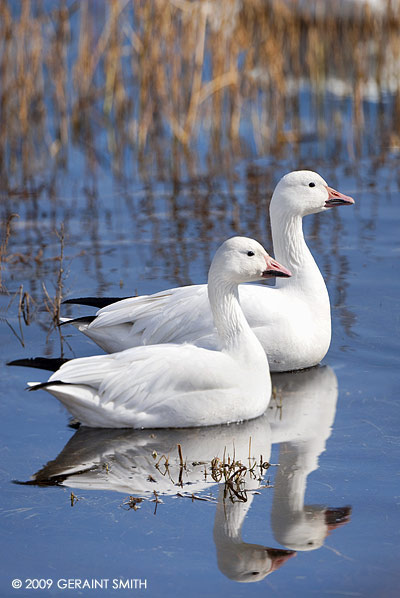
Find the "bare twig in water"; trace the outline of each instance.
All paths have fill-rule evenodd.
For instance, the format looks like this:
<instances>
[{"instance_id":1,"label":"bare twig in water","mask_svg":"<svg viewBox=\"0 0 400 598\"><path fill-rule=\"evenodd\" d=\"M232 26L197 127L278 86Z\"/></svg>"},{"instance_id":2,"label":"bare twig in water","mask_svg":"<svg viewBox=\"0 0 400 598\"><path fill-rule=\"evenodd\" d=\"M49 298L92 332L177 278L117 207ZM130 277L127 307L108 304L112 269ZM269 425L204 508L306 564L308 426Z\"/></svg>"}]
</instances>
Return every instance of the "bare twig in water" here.
<instances>
[{"instance_id":1,"label":"bare twig in water","mask_svg":"<svg viewBox=\"0 0 400 598\"><path fill-rule=\"evenodd\" d=\"M5 323L8 325L12 332L21 344L23 348L24 347L25 347L23 332L20 325L20 334L18 334L14 328L8 321L9 320L4 319Z\"/></svg>"},{"instance_id":2,"label":"bare twig in water","mask_svg":"<svg viewBox=\"0 0 400 598\"><path fill-rule=\"evenodd\" d=\"M80 499L80 498L76 496L72 491L70 494L70 499L71 507L73 507Z\"/></svg>"},{"instance_id":3,"label":"bare twig in water","mask_svg":"<svg viewBox=\"0 0 400 598\"><path fill-rule=\"evenodd\" d=\"M156 490L153 491L154 498L152 499L141 497L136 497L132 495L129 495L120 506L126 510L132 510L137 511L140 507L139 505L146 500L155 503L154 515L156 515L158 504L162 504L163 501L160 499L158 494Z\"/></svg>"},{"instance_id":4,"label":"bare twig in water","mask_svg":"<svg viewBox=\"0 0 400 598\"><path fill-rule=\"evenodd\" d=\"M216 502L216 500L214 497L206 496L200 496L193 494L195 493L187 494L183 494L179 492L175 495L180 498L190 498L193 503L196 499L197 501L210 502Z\"/></svg>"},{"instance_id":5,"label":"bare twig in water","mask_svg":"<svg viewBox=\"0 0 400 598\"><path fill-rule=\"evenodd\" d=\"M182 487L183 487L183 472L185 468L186 470L186 464L183 459L182 450L181 444L177 444L178 453L180 461L180 468L178 481L178 485Z\"/></svg>"},{"instance_id":6,"label":"bare twig in water","mask_svg":"<svg viewBox=\"0 0 400 598\"><path fill-rule=\"evenodd\" d=\"M19 296L18 315L19 321L22 318L24 322L28 327L30 323L32 315L31 311L31 307L32 303L35 304L34 300L29 293L23 290L23 285L21 285L19 291Z\"/></svg>"},{"instance_id":7,"label":"bare twig in water","mask_svg":"<svg viewBox=\"0 0 400 598\"><path fill-rule=\"evenodd\" d=\"M2 277L3 263L6 257L9 239L11 234L11 226L13 218L19 218L19 214L11 213L7 218L5 225L4 238L0 245L0 291L6 291L3 281Z\"/></svg>"},{"instance_id":8,"label":"bare twig in water","mask_svg":"<svg viewBox=\"0 0 400 598\"><path fill-rule=\"evenodd\" d=\"M65 236L64 223L61 222L60 231L55 231L60 242L60 253L56 258L59 262L56 284L56 292L54 298L50 297L49 293L44 283L41 284L45 295L44 300L45 307L52 319L52 324L53 328L57 328L58 330L60 341L60 346L61 356L63 356L63 338L60 326L59 327L60 310L62 301L64 270L64 256ZM51 330L50 328L49 335Z\"/></svg>"},{"instance_id":9,"label":"bare twig in water","mask_svg":"<svg viewBox=\"0 0 400 598\"><path fill-rule=\"evenodd\" d=\"M23 285L20 285L19 289L15 292L10 301L6 309L7 312L14 301L16 297L19 297L18 310L18 323L19 333L15 330L13 326L4 317L4 320L23 347L25 346L23 328L22 321L27 325L31 324L32 314L32 306L36 304L36 303L30 294L23 289Z\"/></svg>"},{"instance_id":10,"label":"bare twig in water","mask_svg":"<svg viewBox=\"0 0 400 598\"><path fill-rule=\"evenodd\" d=\"M168 476L171 480L171 477L169 469L169 458L167 457L163 454L158 460L155 464L155 468L164 476L168 474ZM163 470L162 471L161 466L163 466ZM157 457L157 453L155 457L156 458ZM164 462L161 464L162 460Z\"/></svg>"},{"instance_id":11,"label":"bare twig in water","mask_svg":"<svg viewBox=\"0 0 400 598\"><path fill-rule=\"evenodd\" d=\"M153 492L155 498L151 500L154 502L155 502L155 506L154 513L152 514L156 515L158 504L161 504L162 502L159 498L158 494L155 489Z\"/></svg>"},{"instance_id":12,"label":"bare twig in water","mask_svg":"<svg viewBox=\"0 0 400 598\"><path fill-rule=\"evenodd\" d=\"M183 469L185 467L184 460L183 462L182 448L180 444L177 444L177 447L180 460L180 465Z\"/></svg>"},{"instance_id":13,"label":"bare twig in water","mask_svg":"<svg viewBox=\"0 0 400 598\"><path fill-rule=\"evenodd\" d=\"M53 299L51 298L44 283L42 284L45 295L45 306L50 315L51 315L54 326L58 325L60 314L60 309L62 300L63 282L63 277L64 271L63 266L65 237L64 224L62 223L60 228L60 232L56 231L57 236L60 241L60 253L57 258L59 262L59 267L57 275L56 288L56 293Z\"/></svg>"},{"instance_id":14,"label":"bare twig in water","mask_svg":"<svg viewBox=\"0 0 400 598\"><path fill-rule=\"evenodd\" d=\"M133 509L135 511L139 509L141 507L137 506L144 501L144 499L139 497L135 497L131 495L127 497L127 498L122 504L121 506L127 510Z\"/></svg>"},{"instance_id":15,"label":"bare twig in water","mask_svg":"<svg viewBox=\"0 0 400 598\"><path fill-rule=\"evenodd\" d=\"M271 404L270 408L272 409L274 403L275 408L279 414L279 418L281 421L283 414L283 402L282 391L280 390L274 385L272 389L272 393Z\"/></svg>"}]
</instances>

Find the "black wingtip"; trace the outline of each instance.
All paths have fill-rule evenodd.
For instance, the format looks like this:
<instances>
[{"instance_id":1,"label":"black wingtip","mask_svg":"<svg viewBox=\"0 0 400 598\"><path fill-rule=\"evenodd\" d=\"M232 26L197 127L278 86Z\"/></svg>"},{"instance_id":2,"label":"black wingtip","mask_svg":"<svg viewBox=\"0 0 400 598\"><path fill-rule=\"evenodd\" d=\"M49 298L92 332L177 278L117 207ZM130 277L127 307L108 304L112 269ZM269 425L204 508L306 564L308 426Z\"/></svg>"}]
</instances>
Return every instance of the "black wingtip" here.
<instances>
[{"instance_id":1,"label":"black wingtip","mask_svg":"<svg viewBox=\"0 0 400 598\"><path fill-rule=\"evenodd\" d=\"M72 429L77 430L82 426L81 422L76 419L71 419L68 424L68 427Z\"/></svg>"},{"instance_id":2,"label":"black wingtip","mask_svg":"<svg viewBox=\"0 0 400 598\"><path fill-rule=\"evenodd\" d=\"M82 298L74 298L65 300L61 303L66 304L71 304L91 306L93 307L102 308L122 300L130 298L128 297L86 297Z\"/></svg>"},{"instance_id":3,"label":"black wingtip","mask_svg":"<svg viewBox=\"0 0 400 598\"><path fill-rule=\"evenodd\" d=\"M22 481L16 480L12 480L12 483L16 485L31 486L47 487L54 486L60 486L64 480L68 477L67 476L63 476L64 479L61 479L62 475L61 477L55 479L35 480Z\"/></svg>"},{"instance_id":4,"label":"black wingtip","mask_svg":"<svg viewBox=\"0 0 400 598\"><path fill-rule=\"evenodd\" d=\"M6 364L9 366L13 366L28 367L32 368L41 369L54 372L58 370L61 366L70 359L64 358L53 358L37 357L35 358L27 358L14 360Z\"/></svg>"},{"instance_id":5,"label":"black wingtip","mask_svg":"<svg viewBox=\"0 0 400 598\"><path fill-rule=\"evenodd\" d=\"M58 326L63 326L69 324L75 324L75 323L88 325L95 320L97 316L93 315L94 316L85 316L72 319L69 319L63 322L59 322Z\"/></svg>"},{"instance_id":6,"label":"black wingtip","mask_svg":"<svg viewBox=\"0 0 400 598\"><path fill-rule=\"evenodd\" d=\"M70 385L73 383L64 382L59 380L55 380L53 381L48 381L41 383L36 384L33 386L29 386L28 385L27 390L32 391L40 390L41 389L45 389L50 386L61 386Z\"/></svg>"}]
</instances>

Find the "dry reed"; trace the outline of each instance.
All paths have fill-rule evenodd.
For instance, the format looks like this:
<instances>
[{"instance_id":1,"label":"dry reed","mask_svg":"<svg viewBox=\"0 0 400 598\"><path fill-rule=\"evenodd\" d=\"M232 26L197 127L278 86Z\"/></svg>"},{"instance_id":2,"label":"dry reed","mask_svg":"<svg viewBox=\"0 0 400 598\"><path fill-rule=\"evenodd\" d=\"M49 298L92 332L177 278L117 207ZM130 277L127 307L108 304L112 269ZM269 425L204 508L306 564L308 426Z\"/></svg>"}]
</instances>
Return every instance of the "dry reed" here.
<instances>
[{"instance_id":1,"label":"dry reed","mask_svg":"<svg viewBox=\"0 0 400 598\"><path fill-rule=\"evenodd\" d=\"M32 177L48 165L49 158L65 166L70 138L84 149L89 168L93 168L102 161L99 145L110 155L116 175L124 172L126 155L133 154L139 162L139 174L145 178L155 172L160 176L179 179L183 170L195 176L202 150L198 142L200 134L206 141L209 168L229 168L230 154L241 157L249 151L249 125L258 153L278 153L286 143L298 143L307 132L302 129L299 97L305 80L315 95L315 116L318 136L326 136L327 120L340 130L342 121L335 108L329 108L323 100L327 89L336 89L353 100L353 122L356 131L362 131L365 119L363 101L369 92L378 98L389 90L395 97L390 116L381 131L382 139L389 147L399 143L400 99L398 66L400 55L400 17L396 2L388 2L388 9L376 17L367 6L347 16L334 15L328 4L316 3L319 9L297 14L286 2L250 0L241 4L235 0L222 0L218 3L178 0L114 0L53 5L46 11L41 4L25 1L16 6L8 0L0 0L0 114L3 124L0 134L0 172L7 182ZM361 152L357 135L351 151ZM246 135L240 131L246 124Z\"/></svg>"},{"instance_id":2,"label":"dry reed","mask_svg":"<svg viewBox=\"0 0 400 598\"><path fill-rule=\"evenodd\" d=\"M18 214L9 214L6 220L3 234L3 238L0 245L0 291L4 292L6 289L3 283L3 278L2 273L3 269L3 265L7 260L7 254L8 244L10 239L12 222L14 218L18 218Z\"/></svg>"},{"instance_id":3,"label":"dry reed","mask_svg":"<svg viewBox=\"0 0 400 598\"><path fill-rule=\"evenodd\" d=\"M60 311L62 299L64 267L64 255L65 237L64 224L62 223L60 227L60 232L56 232L58 238L60 242L60 255L56 258L59 263L57 275L55 296L51 298L44 283L42 283L45 298L44 299L45 307L51 316L54 326L58 326L60 315Z\"/></svg>"}]
</instances>

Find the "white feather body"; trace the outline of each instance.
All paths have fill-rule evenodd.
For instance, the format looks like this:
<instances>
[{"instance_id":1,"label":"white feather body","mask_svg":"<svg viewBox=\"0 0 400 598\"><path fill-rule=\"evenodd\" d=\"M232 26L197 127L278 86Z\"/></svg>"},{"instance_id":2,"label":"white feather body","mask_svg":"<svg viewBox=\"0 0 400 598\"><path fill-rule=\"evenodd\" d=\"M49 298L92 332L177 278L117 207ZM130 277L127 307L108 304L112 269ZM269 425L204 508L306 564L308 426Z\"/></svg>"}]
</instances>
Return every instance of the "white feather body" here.
<instances>
[{"instance_id":1,"label":"white feather body","mask_svg":"<svg viewBox=\"0 0 400 598\"><path fill-rule=\"evenodd\" d=\"M310 367L319 363L328 351L331 339L331 322L329 297L323 277L305 241L302 226L302 219L305 215L326 210L325 204L328 194L326 182L317 174L306 170L285 175L274 191L270 207L271 225L275 257L292 271L292 279L278 279L275 287L260 285L240 285L239 292L241 305L245 315L267 354L271 371L285 371ZM205 348L218 349L219 343L207 297L207 285L193 285L169 289L149 296L134 297L117 302L98 310L95 320L88 325L77 321L74 325L107 352L120 351L134 346L165 343L191 343ZM315 181L316 188L309 188L309 180Z\"/></svg>"}]
</instances>

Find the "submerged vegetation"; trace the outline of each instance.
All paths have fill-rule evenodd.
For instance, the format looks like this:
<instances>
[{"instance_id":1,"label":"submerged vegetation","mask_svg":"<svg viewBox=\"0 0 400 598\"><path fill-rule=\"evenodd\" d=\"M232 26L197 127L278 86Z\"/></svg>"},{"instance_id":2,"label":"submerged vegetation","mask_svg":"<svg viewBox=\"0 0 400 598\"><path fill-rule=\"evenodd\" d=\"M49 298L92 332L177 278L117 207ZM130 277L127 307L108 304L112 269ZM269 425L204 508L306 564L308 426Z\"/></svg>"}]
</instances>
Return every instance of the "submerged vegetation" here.
<instances>
[{"instance_id":1,"label":"submerged vegetation","mask_svg":"<svg viewBox=\"0 0 400 598\"><path fill-rule=\"evenodd\" d=\"M252 436L248 441L248 457L237 458L234 450L231 456L226 446L222 455L196 462L183 457L181 444L176 445L177 457L174 449L171 454L159 456L154 450L151 455L154 461L152 465L150 457L145 462L147 466L143 467L143 462L136 454L137 462L129 456L113 455L111 460L113 464L105 463L98 459L88 468L79 451L68 453L68 445L58 457L46 465L27 482L15 482L22 485L81 487L87 489L100 487L111 490L131 486L131 491L139 492L138 496L130 495L125 498L120 506L126 510L138 510L143 502L155 503L155 514L158 504L164 503L159 495L171 495L181 498L188 498L194 501L216 502L216 496L212 494L212 487L218 483L223 489L223 499L232 503L248 501L248 494L259 493L259 490L273 487L269 478L264 478L271 465L262 455L252 456ZM71 507L81 498L71 492L70 497ZM140 474L132 475L131 468L140 470ZM145 479L152 484L142 485ZM125 463L126 469L121 469L121 463ZM153 477L152 468L156 470ZM142 492L136 488L142 487ZM74 467L69 466L74 462Z\"/></svg>"}]
</instances>

